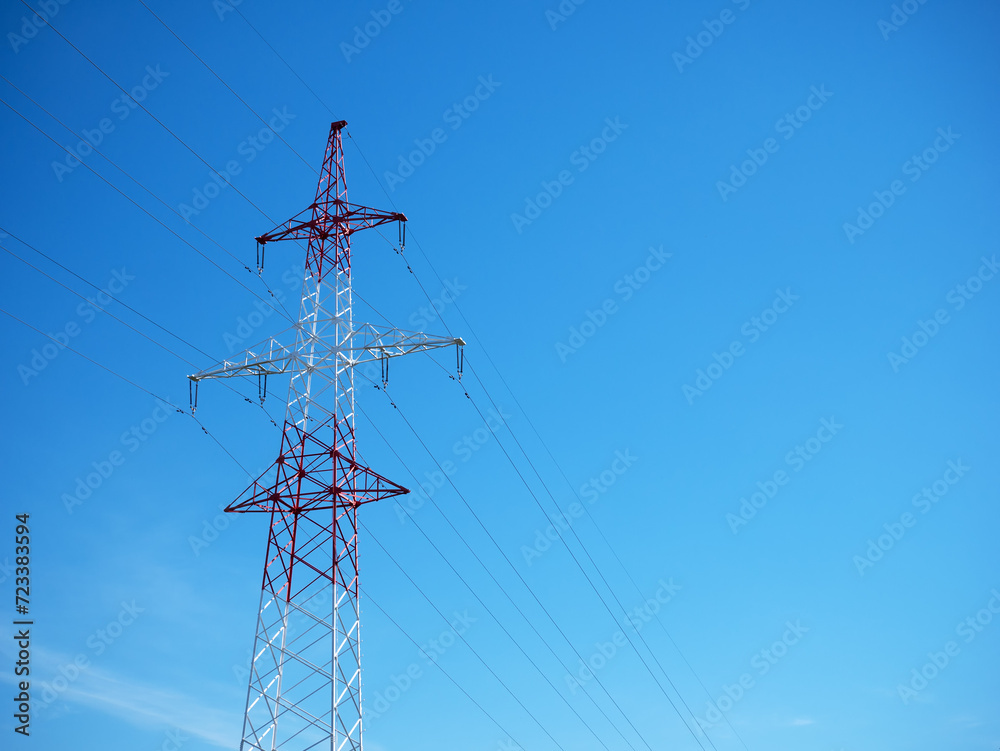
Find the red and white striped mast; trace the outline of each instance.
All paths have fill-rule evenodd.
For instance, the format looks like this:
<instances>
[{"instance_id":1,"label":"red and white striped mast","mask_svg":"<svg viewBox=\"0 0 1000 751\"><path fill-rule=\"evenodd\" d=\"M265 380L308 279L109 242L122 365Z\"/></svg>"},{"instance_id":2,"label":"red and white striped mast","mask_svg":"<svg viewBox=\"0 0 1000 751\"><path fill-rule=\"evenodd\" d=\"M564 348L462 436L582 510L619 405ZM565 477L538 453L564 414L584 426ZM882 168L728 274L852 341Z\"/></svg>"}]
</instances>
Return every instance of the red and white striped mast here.
<instances>
[{"instance_id":1,"label":"red and white striped mast","mask_svg":"<svg viewBox=\"0 0 1000 751\"><path fill-rule=\"evenodd\" d=\"M244 723L241 751L302 751L324 748L333 751L361 751L362 725L357 511L362 504L410 492L358 463L355 447L355 399L353 370L357 365L420 351L464 345L463 341L353 322L350 239L354 232L392 222L406 222L405 216L348 203L341 136L346 121L332 123L314 203L297 216L256 239L260 245L279 240L307 240L301 304L292 345L283 345L280 335L209 370L188 377L195 385L206 379L291 374L280 452L274 465L225 510L233 513L268 512L270 526Z\"/></svg>"}]
</instances>

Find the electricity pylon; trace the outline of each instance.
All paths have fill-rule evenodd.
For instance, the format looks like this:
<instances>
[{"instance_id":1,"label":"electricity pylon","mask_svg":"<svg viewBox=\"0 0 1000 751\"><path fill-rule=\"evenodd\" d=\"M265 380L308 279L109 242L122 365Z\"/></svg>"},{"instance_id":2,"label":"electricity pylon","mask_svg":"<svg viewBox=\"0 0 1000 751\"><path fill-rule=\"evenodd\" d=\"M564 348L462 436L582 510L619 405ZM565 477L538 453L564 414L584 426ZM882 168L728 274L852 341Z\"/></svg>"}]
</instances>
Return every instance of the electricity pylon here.
<instances>
[{"instance_id":1,"label":"electricity pylon","mask_svg":"<svg viewBox=\"0 0 1000 751\"><path fill-rule=\"evenodd\" d=\"M206 379L287 374L291 376L280 451L276 463L225 509L229 512L270 514L270 528L240 751L307 750L360 751L362 743L358 545L358 508L363 504L410 492L359 463L355 449L355 400L353 368L379 359L387 370L388 358L455 345L460 354L463 340L353 323L350 238L355 231L406 220L404 215L347 203L341 133L346 121L332 123L314 204L257 240L260 245L279 240L307 240L307 246L301 304L292 344L282 344L280 335L210 369L189 377L195 386Z\"/></svg>"}]
</instances>

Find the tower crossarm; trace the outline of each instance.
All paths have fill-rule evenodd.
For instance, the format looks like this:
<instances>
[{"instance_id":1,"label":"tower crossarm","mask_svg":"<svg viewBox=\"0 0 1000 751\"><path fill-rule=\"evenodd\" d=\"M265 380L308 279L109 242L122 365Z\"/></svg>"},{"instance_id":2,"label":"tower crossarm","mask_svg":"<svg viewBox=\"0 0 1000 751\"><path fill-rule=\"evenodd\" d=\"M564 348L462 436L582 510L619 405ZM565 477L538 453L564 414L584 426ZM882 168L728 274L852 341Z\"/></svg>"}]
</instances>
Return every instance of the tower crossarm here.
<instances>
[{"instance_id":1,"label":"tower crossarm","mask_svg":"<svg viewBox=\"0 0 1000 751\"><path fill-rule=\"evenodd\" d=\"M395 328L382 328L369 324L364 324L353 332L353 345L349 350L350 356L349 363L353 366L408 354L455 346L460 349L466 345L462 338L433 336L420 332L407 331Z\"/></svg>"},{"instance_id":2,"label":"tower crossarm","mask_svg":"<svg viewBox=\"0 0 1000 751\"><path fill-rule=\"evenodd\" d=\"M272 337L264 342L246 351L237 358L224 360L209 369L187 376L192 382L204 380L244 376L261 376L288 372L295 360L294 348L281 344L276 338Z\"/></svg>"},{"instance_id":3,"label":"tower crossarm","mask_svg":"<svg viewBox=\"0 0 1000 751\"><path fill-rule=\"evenodd\" d=\"M285 346L275 336L248 350L240 357L225 360L210 369L187 376L193 382L206 380L245 376L260 376L334 368L338 370L418 352L423 352L454 346L461 348L466 344L461 338L436 336L393 328L378 327L370 324L363 324L350 333L342 345L336 347L330 338L308 335L304 329L299 329L300 336L297 348Z\"/></svg>"},{"instance_id":4,"label":"tower crossarm","mask_svg":"<svg viewBox=\"0 0 1000 751\"><path fill-rule=\"evenodd\" d=\"M395 221L407 222L405 215L397 212L386 212L354 204L338 199L331 199L323 205L314 203L294 217L269 232L255 238L260 245L281 240L307 240L320 238L325 239L338 233L349 235L359 230L371 228ZM315 211L320 207L324 211Z\"/></svg>"}]
</instances>

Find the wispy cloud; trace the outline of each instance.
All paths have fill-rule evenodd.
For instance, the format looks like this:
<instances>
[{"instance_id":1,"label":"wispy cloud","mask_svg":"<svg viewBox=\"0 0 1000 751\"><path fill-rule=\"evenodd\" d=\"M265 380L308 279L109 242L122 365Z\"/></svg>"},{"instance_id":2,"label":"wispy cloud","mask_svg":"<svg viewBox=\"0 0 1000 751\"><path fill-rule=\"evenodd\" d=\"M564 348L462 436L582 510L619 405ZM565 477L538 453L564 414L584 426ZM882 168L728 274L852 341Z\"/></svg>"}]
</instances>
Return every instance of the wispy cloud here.
<instances>
[{"instance_id":1,"label":"wispy cloud","mask_svg":"<svg viewBox=\"0 0 1000 751\"><path fill-rule=\"evenodd\" d=\"M142 727L177 728L183 733L220 747L231 748L241 732L242 712L226 711L207 705L197 697L121 678L107 671L92 667L62 695L63 700L78 703L105 712Z\"/></svg>"},{"instance_id":2,"label":"wispy cloud","mask_svg":"<svg viewBox=\"0 0 1000 751\"><path fill-rule=\"evenodd\" d=\"M59 694L57 701L43 710L57 714L59 702L84 706L119 718L139 727L160 729L165 732L175 728L183 734L220 747L231 748L239 738L242 726L242 701L237 692L233 692L233 708L224 710L208 705L205 696L179 692L140 682L99 667L92 663L77 674ZM42 669L40 673L57 674L57 666L70 666L74 658L39 648L36 654L36 662ZM204 690L203 695L224 696L232 692L227 688L215 691Z\"/></svg>"}]
</instances>

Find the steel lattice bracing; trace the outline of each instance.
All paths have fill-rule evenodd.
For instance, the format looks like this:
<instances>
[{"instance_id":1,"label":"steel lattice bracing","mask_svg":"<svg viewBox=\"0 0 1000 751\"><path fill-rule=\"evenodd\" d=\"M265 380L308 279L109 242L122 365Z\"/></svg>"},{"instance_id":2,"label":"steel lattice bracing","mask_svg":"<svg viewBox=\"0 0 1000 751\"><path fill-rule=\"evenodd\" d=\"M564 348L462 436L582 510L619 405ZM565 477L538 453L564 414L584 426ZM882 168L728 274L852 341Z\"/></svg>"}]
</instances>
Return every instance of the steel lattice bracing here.
<instances>
[{"instance_id":1,"label":"steel lattice bracing","mask_svg":"<svg viewBox=\"0 0 1000 751\"><path fill-rule=\"evenodd\" d=\"M355 448L353 368L360 363L465 343L460 340L353 323L350 236L357 231L393 221L404 222L406 217L347 203L341 136L344 121L332 123L315 202L299 215L256 240L261 244L290 238L308 241L300 311L290 346L281 344L282 337L271 338L240 356L190 377L195 384L205 379L287 374L291 376L280 453L274 465L225 510L270 513L270 526L241 749L360 751L362 733L357 510L362 504L409 492L358 463Z\"/></svg>"}]
</instances>

